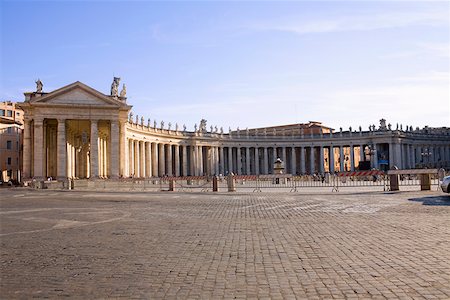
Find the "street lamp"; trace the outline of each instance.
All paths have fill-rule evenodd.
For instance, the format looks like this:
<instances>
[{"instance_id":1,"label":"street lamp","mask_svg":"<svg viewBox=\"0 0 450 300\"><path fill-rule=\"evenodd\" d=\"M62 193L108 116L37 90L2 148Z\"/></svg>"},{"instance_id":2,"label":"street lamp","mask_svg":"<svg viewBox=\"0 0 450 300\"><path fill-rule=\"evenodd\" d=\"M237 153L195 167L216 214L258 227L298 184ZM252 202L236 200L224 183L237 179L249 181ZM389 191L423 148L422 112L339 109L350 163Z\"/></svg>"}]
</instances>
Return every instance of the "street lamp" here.
<instances>
[{"instance_id":1,"label":"street lamp","mask_svg":"<svg viewBox=\"0 0 450 300\"><path fill-rule=\"evenodd\" d=\"M422 163L427 166L431 166L430 159L432 155L432 153L431 149L427 148L422 148L421 156L422 158ZM427 161L425 164L425 160Z\"/></svg>"}]
</instances>

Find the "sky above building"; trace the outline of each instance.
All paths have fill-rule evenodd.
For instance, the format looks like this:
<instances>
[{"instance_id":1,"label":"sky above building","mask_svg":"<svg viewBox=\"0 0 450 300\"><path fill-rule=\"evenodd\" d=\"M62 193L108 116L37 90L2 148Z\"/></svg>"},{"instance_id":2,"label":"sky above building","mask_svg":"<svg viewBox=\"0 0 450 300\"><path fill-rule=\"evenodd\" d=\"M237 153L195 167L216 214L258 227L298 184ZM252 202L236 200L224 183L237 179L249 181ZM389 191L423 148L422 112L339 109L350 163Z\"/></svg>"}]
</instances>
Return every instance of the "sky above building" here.
<instances>
[{"instance_id":1,"label":"sky above building","mask_svg":"<svg viewBox=\"0 0 450 300\"><path fill-rule=\"evenodd\" d=\"M44 84L44 91L48 92L76 81L80 81L108 95L114 75L127 85L128 104L133 105L133 113L158 122L185 124L190 129L203 118L208 120L208 125L236 129L319 121L335 129L362 126L364 130L384 117L390 123L417 126L450 126L450 5L448 1L287 1L235 1L227 2L205 1L0 1L1 33L0 100L24 101L23 92L36 90L35 80L40 78Z\"/></svg>"}]
</instances>

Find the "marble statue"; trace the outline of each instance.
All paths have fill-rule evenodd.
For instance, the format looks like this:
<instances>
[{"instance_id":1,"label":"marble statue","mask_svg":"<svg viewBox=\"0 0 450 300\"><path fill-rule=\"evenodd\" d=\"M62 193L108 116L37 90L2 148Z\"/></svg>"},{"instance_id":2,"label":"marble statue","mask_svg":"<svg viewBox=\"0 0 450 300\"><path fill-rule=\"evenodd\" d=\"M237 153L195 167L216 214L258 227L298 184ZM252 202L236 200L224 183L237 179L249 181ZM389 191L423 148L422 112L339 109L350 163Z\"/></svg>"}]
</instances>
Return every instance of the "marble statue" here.
<instances>
[{"instance_id":1,"label":"marble statue","mask_svg":"<svg viewBox=\"0 0 450 300\"><path fill-rule=\"evenodd\" d=\"M199 129L200 132L206 132L207 130L206 128L207 120L203 119L201 119Z\"/></svg>"},{"instance_id":2,"label":"marble statue","mask_svg":"<svg viewBox=\"0 0 450 300\"><path fill-rule=\"evenodd\" d=\"M154 119L153 126L156 130L157 125L157 121L155 120Z\"/></svg>"},{"instance_id":3,"label":"marble statue","mask_svg":"<svg viewBox=\"0 0 450 300\"><path fill-rule=\"evenodd\" d=\"M144 117L141 117L141 124L143 127L144 123Z\"/></svg>"},{"instance_id":4,"label":"marble statue","mask_svg":"<svg viewBox=\"0 0 450 300\"><path fill-rule=\"evenodd\" d=\"M386 121L383 117L380 121L380 125L379 129L381 130L385 130L387 129L386 125Z\"/></svg>"},{"instance_id":5,"label":"marble statue","mask_svg":"<svg viewBox=\"0 0 450 300\"><path fill-rule=\"evenodd\" d=\"M39 78L36 82L35 80L36 86L36 91L37 93L41 93L43 89L43 84L41 80Z\"/></svg>"},{"instance_id":6,"label":"marble statue","mask_svg":"<svg viewBox=\"0 0 450 300\"><path fill-rule=\"evenodd\" d=\"M223 127L220 127L220 134L223 134L224 130L223 132Z\"/></svg>"},{"instance_id":7,"label":"marble statue","mask_svg":"<svg viewBox=\"0 0 450 300\"><path fill-rule=\"evenodd\" d=\"M172 125L170 121L168 124L168 129L170 132L171 128Z\"/></svg>"},{"instance_id":8,"label":"marble statue","mask_svg":"<svg viewBox=\"0 0 450 300\"><path fill-rule=\"evenodd\" d=\"M164 121L161 121L160 126L161 124L161 131L164 127Z\"/></svg>"},{"instance_id":9,"label":"marble statue","mask_svg":"<svg viewBox=\"0 0 450 300\"><path fill-rule=\"evenodd\" d=\"M132 123L133 119L133 112L130 112L129 117L129 123Z\"/></svg>"},{"instance_id":10,"label":"marble statue","mask_svg":"<svg viewBox=\"0 0 450 300\"><path fill-rule=\"evenodd\" d=\"M183 132L186 132L186 128L187 128L185 124L183 124Z\"/></svg>"},{"instance_id":11,"label":"marble statue","mask_svg":"<svg viewBox=\"0 0 450 300\"><path fill-rule=\"evenodd\" d=\"M179 127L178 123L177 122L175 125L175 131L177 131L178 133Z\"/></svg>"},{"instance_id":12,"label":"marble statue","mask_svg":"<svg viewBox=\"0 0 450 300\"><path fill-rule=\"evenodd\" d=\"M149 117L147 121L149 121L147 123L147 127L150 127L151 121Z\"/></svg>"},{"instance_id":13,"label":"marble statue","mask_svg":"<svg viewBox=\"0 0 450 300\"><path fill-rule=\"evenodd\" d=\"M124 83L122 89L120 93L120 97L121 97L125 98L126 97L126 93L127 93L125 84Z\"/></svg>"},{"instance_id":14,"label":"marble statue","mask_svg":"<svg viewBox=\"0 0 450 300\"><path fill-rule=\"evenodd\" d=\"M120 78L116 77L114 77L113 82L111 86L111 96L116 96L117 98L118 94L118 91L120 82Z\"/></svg>"},{"instance_id":15,"label":"marble statue","mask_svg":"<svg viewBox=\"0 0 450 300\"><path fill-rule=\"evenodd\" d=\"M195 122L194 128L194 132L197 132L197 124Z\"/></svg>"},{"instance_id":16,"label":"marble statue","mask_svg":"<svg viewBox=\"0 0 450 300\"><path fill-rule=\"evenodd\" d=\"M136 115L135 123L138 124L138 119L139 121L138 115Z\"/></svg>"}]
</instances>

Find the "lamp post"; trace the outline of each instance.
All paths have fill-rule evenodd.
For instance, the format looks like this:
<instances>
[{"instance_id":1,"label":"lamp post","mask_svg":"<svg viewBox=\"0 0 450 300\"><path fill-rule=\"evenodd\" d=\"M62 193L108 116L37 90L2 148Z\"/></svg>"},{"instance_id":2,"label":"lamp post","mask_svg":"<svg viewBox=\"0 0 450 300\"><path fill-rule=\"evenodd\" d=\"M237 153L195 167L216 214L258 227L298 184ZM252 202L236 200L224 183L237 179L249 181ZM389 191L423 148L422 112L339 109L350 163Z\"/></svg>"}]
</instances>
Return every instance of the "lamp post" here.
<instances>
[{"instance_id":1,"label":"lamp post","mask_svg":"<svg viewBox=\"0 0 450 300\"><path fill-rule=\"evenodd\" d=\"M423 165L427 167L431 167L430 158L431 160L432 153L431 149L427 148L422 148L421 157L422 157L422 161Z\"/></svg>"}]
</instances>

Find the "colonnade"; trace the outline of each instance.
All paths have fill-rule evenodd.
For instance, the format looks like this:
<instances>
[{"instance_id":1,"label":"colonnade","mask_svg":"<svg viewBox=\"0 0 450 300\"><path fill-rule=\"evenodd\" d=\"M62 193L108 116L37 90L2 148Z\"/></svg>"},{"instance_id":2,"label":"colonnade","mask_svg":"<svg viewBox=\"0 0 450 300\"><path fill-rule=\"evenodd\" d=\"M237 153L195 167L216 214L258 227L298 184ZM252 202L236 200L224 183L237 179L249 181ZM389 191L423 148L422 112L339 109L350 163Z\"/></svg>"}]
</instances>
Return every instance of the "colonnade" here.
<instances>
[{"instance_id":1,"label":"colonnade","mask_svg":"<svg viewBox=\"0 0 450 300\"><path fill-rule=\"evenodd\" d=\"M34 178L38 179L51 177L60 179L71 178L102 178L119 177L118 161L119 157L119 134L111 134L113 129L117 127L117 122L102 120L47 119L43 118L25 119L23 151L28 154L23 156L23 170L24 178Z\"/></svg>"}]
</instances>

